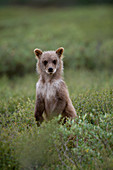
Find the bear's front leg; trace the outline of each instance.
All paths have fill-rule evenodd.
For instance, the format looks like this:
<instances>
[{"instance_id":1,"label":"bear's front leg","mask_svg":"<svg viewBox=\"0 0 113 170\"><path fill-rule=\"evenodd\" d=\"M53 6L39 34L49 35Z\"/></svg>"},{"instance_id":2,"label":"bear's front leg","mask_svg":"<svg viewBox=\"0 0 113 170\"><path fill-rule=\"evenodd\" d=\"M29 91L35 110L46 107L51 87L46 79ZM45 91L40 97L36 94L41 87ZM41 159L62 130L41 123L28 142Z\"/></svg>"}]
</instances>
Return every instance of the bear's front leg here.
<instances>
[{"instance_id":1,"label":"bear's front leg","mask_svg":"<svg viewBox=\"0 0 113 170\"><path fill-rule=\"evenodd\" d=\"M42 98L40 97L42 96L37 96L35 106L35 114L34 115L37 122L37 126L41 126L40 125L43 121L44 119L42 115L44 111L44 102Z\"/></svg>"}]
</instances>

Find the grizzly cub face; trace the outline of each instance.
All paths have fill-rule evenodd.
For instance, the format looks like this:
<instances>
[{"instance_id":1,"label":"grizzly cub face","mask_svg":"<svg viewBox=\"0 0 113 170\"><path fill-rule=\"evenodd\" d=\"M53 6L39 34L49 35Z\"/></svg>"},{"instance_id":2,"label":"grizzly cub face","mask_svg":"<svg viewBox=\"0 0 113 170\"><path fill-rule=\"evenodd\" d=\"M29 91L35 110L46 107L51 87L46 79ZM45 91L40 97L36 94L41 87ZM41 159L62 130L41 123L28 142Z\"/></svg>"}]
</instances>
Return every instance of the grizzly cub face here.
<instances>
[{"instance_id":1,"label":"grizzly cub face","mask_svg":"<svg viewBox=\"0 0 113 170\"><path fill-rule=\"evenodd\" d=\"M40 62L40 68L48 74L54 74L58 68L59 64L59 59L57 55L56 55L54 51L52 54L48 52L45 52L42 56Z\"/></svg>"},{"instance_id":2,"label":"grizzly cub face","mask_svg":"<svg viewBox=\"0 0 113 170\"><path fill-rule=\"evenodd\" d=\"M49 75L54 75L59 69L61 72L62 67L62 63L61 56L63 52L64 49L62 47L57 50L55 51L47 51L43 52L39 49L35 49L34 51L38 59L38 72L40 73L44 72L42 73Z\"/></svg>"}]
</instances>

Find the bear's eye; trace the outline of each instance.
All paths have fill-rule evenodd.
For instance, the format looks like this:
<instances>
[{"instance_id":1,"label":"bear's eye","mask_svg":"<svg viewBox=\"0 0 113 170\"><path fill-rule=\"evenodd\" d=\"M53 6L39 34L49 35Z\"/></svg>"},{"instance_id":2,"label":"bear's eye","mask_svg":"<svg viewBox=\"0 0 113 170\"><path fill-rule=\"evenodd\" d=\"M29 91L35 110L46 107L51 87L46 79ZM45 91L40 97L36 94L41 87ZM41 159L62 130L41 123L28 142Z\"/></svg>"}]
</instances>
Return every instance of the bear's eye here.
<instances>
[{"instance_id":1,"label":"bear's eye","mask_svg":"<svg viewBox=\"0 0 113 170\"><path fill-rule=\"evenodd\" d=\"M43 62L45 66L47 65L48 61L44 60L46 61Z\"/></svg>"},{"instance_id":2,"label":"bear's eye","mask_svg":"<svg viewBox=\"0 0 113 170\"><path fill-rule=\"evenodd\" d=\"M57 60L53 60L53 64L55 64L56 66Z\"/></svg>"}]
</instances>

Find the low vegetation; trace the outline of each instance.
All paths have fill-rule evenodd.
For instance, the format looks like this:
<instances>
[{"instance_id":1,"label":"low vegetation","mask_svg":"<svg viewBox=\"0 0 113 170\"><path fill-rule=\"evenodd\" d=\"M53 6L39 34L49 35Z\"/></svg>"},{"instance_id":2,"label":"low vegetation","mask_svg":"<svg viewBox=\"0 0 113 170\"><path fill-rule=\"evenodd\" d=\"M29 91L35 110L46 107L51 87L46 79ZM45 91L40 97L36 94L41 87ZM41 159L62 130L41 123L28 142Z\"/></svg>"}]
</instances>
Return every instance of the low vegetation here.
<instances>
[{"instance_id":1,"label":"low vegetation","mask_svg":"<svg viewBox=\"0 0 113 170\"><path fill-rule=\"evenodd\" d=\"M34 112L35 96L35 89L36 75L27 75L24 79L18 78L14 78L13 80L9 80L5 77L2 78L0 86L0 95L1 99L0 104L0 120L1 124L0 128L1 133L0 140L0 163L1 169L14 169L12 168L21 169L21 168L28 169L82 169L112 169L112 161L113 147L112 143L113 139L112 133L113 119L113 91L112 87L113 83L113 78L106 73L92 73L85 71L81 72L77 71L74 73L73 71L69 71L65 73L65 79L67 82L73 104L78 114L78 118L72 122L69 121L63 126L58 123L59 118L56 118L49 122L44 122L41 126L37 128L33 113Z\"/></svg>"}]
</instances>

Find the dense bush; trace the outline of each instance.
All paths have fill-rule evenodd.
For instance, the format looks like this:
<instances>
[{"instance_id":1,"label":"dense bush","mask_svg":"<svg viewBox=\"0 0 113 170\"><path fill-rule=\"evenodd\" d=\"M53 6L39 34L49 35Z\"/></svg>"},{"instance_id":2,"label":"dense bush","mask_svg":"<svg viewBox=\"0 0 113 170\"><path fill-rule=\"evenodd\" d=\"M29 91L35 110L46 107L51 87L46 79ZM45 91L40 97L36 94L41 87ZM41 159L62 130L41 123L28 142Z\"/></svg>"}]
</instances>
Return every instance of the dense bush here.
<instances>
[{"instance_id":1,"label":"dense bush","mask_svg":"<svg viewBox=\"0 0 113 170\"><path fill-rule=\"evenodd\" d=\"M1 38L0 39L0 75L6 74L10 76L17 75L23 75L26 73L35 71L35 57L33 51L36 47L40 48L43 50L54 50L61 46L65 48L64 57L65 68L69 68L78 69L83 68L91 70L97 69L99 70L106 69L112 71L113 59L113 50L112 46L113 42L113 25L112 18L113 12L112 7L100 7L102 8L94 7L87 8L80 8L58 9L51 9L13 8L7 8L1 9L0 14L1 18L0 25Z\"/></svg>"},{"instance_id":2,"label":"dense bush","mask_svg":"<svg viewBox=\"0 0 113 170\"><path fill-rule=\"evenodd\" d=\"M80 97L84 104L81 108L84 110L85 114L81 112L81 109L79 101L76 102L76 107L79 114L79 118L72 122L68 122L63 126L57 124L58 120L56 119L48 123L44 123L40 128L37 128L31 111L32 109L32 101L28 100L23 106L18 105L14 113L7 116L2 114L1 117L2 124L1 129L1 146L0 144L1 156L0 162L1 168L5 169L9 167L11 168L15 168L19 167L27 169L31 169L35 168L39 169L46 168L54 168L58 167L67 168L87 168L88 167L93 169L106 168L112 169L112 143L113 139L112 134L112 120L113 106L111 109L113 94L113 90L110 91L102 92L101 95L98 93L98 103L95 91L95 98L93 95L93 100L89 103L89 98ZM95 109L92 105L93 110L89 109L91 104L95 104ZM108 101L108 93L112 94L109 98L109 104ZM104 105L99 105L99 102L103 104ZM97 109L98 105L100 108ZM86 103L88 103L89 107L88 106ZM71 123L71 127L69 126ZM107 111L110 110L110 112Z\"/></svg>"}]
</instances>

